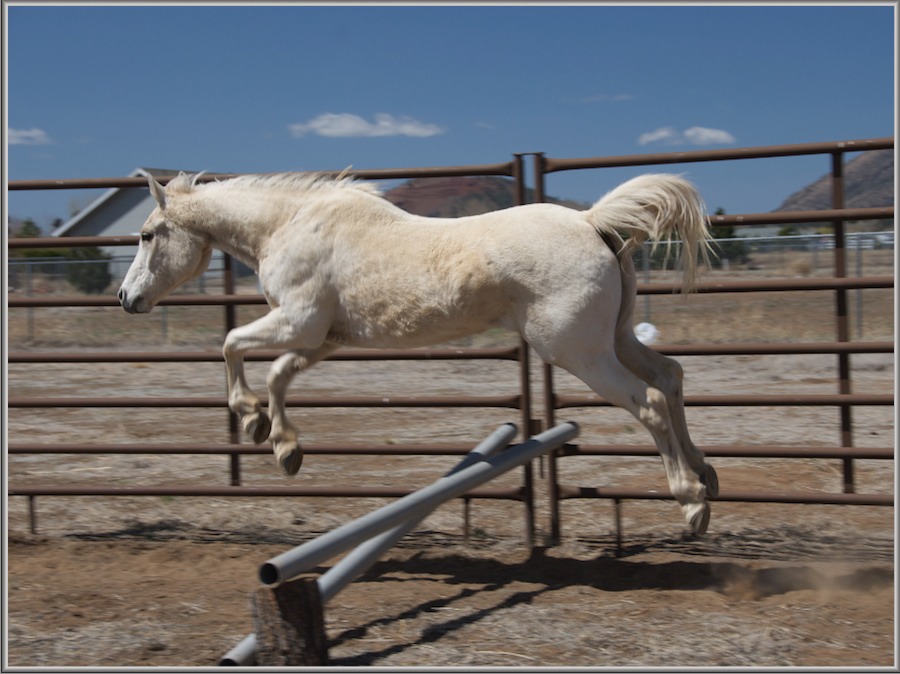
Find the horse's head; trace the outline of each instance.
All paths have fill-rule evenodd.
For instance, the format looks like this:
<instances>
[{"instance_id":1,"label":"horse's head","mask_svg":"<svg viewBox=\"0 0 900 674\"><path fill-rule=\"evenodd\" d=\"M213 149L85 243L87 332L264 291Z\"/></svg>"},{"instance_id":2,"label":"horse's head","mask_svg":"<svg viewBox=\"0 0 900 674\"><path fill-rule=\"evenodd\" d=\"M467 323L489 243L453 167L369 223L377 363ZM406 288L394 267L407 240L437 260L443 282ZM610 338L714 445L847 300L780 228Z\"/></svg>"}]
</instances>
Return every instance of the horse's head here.
<instances>
[{"instance_id":1,"label":"horse's head","mask_svg":"<svg viewBox=\"0 0 900 674\"><path fill-rule=\"evenodd\" d=\"M141 228L139 248L118 292L118 298L123 308L130 313L147 313L161 300L177 287L199 276L208 266L212 251L209 241L199 234L192 232L180 221L177 208L173 207L171 196L153 177L148 175L150 190L158 204Z\"/></svg>"}]
</instances>

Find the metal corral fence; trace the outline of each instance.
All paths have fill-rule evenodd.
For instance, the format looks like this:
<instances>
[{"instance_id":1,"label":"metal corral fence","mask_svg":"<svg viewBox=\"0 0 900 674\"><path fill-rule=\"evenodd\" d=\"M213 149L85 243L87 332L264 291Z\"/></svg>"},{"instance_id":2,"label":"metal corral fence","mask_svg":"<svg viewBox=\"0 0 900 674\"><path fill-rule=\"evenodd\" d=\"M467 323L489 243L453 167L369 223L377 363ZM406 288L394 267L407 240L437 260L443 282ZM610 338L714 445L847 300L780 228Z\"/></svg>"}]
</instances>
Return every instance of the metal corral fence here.
<instances>
[{"instance_id":1,"label":"metal corral fence","mask_svg":"<svg viewBox=\"0 0 900 674\"><path fill-rule=\"evenodd\" d=\"M854 459L870 458L893 459L894 448L867 449L854 447L852 410L855 405L893 405L893 395L852 394L850 354L857 353L888 353L894 350L893 342L851 343L847 291L862 288L893 288L893 276L847 279L845 222L893 218L893 208L844 209L844 161L846 152L894 148L893 138L867 140L629 156L559 159L536 155L534 182L538 200L544 199L547 174L573 170L674 164L809 155L828 155L831 162L831 210L742 215L717 215L710 218L712 225L758 225L830 222L833 228L833 277L821 279L787 279L701 284L697 292L742 293L759 291L834 290L835 302L835 341L831 343L703 344L660 349L671 356L702 355L747 355L832 353L837 356L838 391L833 395L743 395L686 397L685 406L834 406L839 410L841 446L828 448L810 447L707 446L702 448L707 457L840 458L843 465L843 488L840 494L736 492L722 491L716 500L753 502L893 505L892 495L855 494ZM558 460L565 456L638 454L637 447L584 445L564 448L551 455L549 471L552 537L558 538L561 532L560 504L563 499L590 498L612 499L616 503L617 524L623 500L672 498L655 491L632 489L585 487L558 483ZM553 366L545 365L544 407L546 424L555 425L557 409L609 405L595 396L560 396L553 390ZM672 286L645 283L637 292L647 294L672 293Z\"/></svg>"},{"instance_id":2,"label":"metal corral fence","mask_svg":"<svg viewBox=\"0 0 900 674\"><path fill-rule=\"evenodd\" d=\"M700 283L699 293L733 293L825 290L834 293L835 339L816 343L700 343L659 347L660 352L673 356L771 355L776 354L833 354L836 358L837 392L821 395L719 395L687 396L685 405L703 407L832 407L838 411L840 445L823 447L736 445L700 446L709 457L817 458L841 461L843 468L841 490L836 493L721 491L717 501L842 504L893 506L893 495L856 493L854 461L860 459L893 460L894 448L854 447L853 409L857 406L893 406L894 394L852 393L850 354L894 353L893 341L851 341L848 292L863 289L893 289L894 276L847 276L845 221L893 219L894 208L844 208L843 169L845 153L894 148L893 137L840 142L614 157L557 159L538 154L518 154L508 163L462 167L355 171L359 178L382 179L464 176L506 176L514 179L517 203L525 203L524 156L533 158L534 201L544 201L546 175L559 171L824 154L831 158L832 206L830 210L711 216L711 225L760 225L828 222L833 229L833 272L827 277ZM87 486L8 484L8 495L29 498L32 530L36 529L35 500L37 496L211 496L404 497L414 490L366 487L254 487L241 484L241 455L271 453L269 448L240 444L238 420L227 408L225 397L56 398L16 396L14 390L8 400L9 408L144 408L149 407L220 408L227 414L230 442L221 444L177 444L37 443L11 437L9 454L214 454L230 456L230 486L157 486L121 487L99 484ZM513 347L416 349L407 351L341 350L331 360L505 360L518 362L517 392L502 396L291 397L289 407L337 407L508 408L521 420L523 438L556 425L557 410L609 405L597 396L560 395L555 391L553 367L544 365L542 387L543 415L538 419L533 407L529 348L522 342ZM617 520L623 501L672 498L667 492L560 484L557 463L569 456L645 456L657 453L651 446L569 444L551 454L547 467L551 538L562 536L560 503L566 499L609 499L616 503ZM8 363L75 363L222 362L220 352L196 351L89 352L20 350L8 352ZM169 297L160 306L222 306L226 331L236 326L235 307L266 304L262 295L236 294L231 259L224 257L224 294L188 294ZM464 455L470 448L464 445L357 444L304 445L307 454L430 455ZM535 478L531 464L527 464L518 487L485 487L463 494L467 526L469 501L474 498L512 499L524 503L526 536L530 545L535 526ZM9 249L90 246L134 246L137 236L9 239ZM145 188L144 178L101 179L9 182L9 190L68 189L104 187ZM111 292L103 297L8 297L9 308L118 306ZM638 283L639 295L671 295L678 287L673 283ZM272 352L248 353L248 361L270 361L279 354ZM223 175L208 175L204 180L216 180Z\"/></svg>"}]
</instances>

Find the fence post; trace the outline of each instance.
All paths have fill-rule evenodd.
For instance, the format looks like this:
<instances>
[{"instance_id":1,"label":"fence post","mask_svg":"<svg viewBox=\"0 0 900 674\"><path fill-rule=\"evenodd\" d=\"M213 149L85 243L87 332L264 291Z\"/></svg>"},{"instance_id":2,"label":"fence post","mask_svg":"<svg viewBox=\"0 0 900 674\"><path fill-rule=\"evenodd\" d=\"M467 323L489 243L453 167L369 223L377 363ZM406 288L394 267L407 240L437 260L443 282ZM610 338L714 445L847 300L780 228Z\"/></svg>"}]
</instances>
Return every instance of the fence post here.
<instances>
[{"instance_id":1,"label":"fence post","mask_svg":"<svg viewBox=\"0 0 900 674\"><path fill-rule=\"evenodd\" d=\"M33 494L28 496L29 520L29 525L30 533L33 535L37 533L37 525L36 502L36 498Z\"/></svg>"},{"instance_id":2,"label":"fence post","mask_svg":"<svg viewBox=\"0 0 900 674\"><path fill-rule=\"evenodd\" d=\"M34 337L34 307L27 307L27 333L29 342L33 341ZM26 282L26 293L29 298L33 295L33 262L29 261L27 265Z\"/></svg>"},{"instance_id":3,"label":"fence post","mask_svg":"<svg viewBox=\"0 0 900 674\"><path fill-rule=\"evenodd\" d=\"M532 415L530 360L530 346L520 335L519 343L520 387L521 401L522 441L539 432ZM533 464L529 462L523 468L523 474L526 517L525 529L526 545L531 549L534 545L536 514ZM515 188L515 197L517 205L524 205L526 200L523 153L516 153L513 159L513 176ZM468 536L469 500L465 499L465 516ZM544 456L538 458L543 475Z\"/></svg>"},{"instance_id":4,"label":"fence post","mask_svg":"<svg viewBox=\"0 0 900 674\"><path fill-rule=\"evenodd\" d=\"M561 522L560 499L557 468L559 464L557 460L559 449L555 449L547 454L547 474L550 515L550 531L549 538L552 543L558 543L561 538ZM555 395L553 383L553 366L543 362L543 375L544 423L547 428L552 428L556 425L555 418ZM541 204L545 199L545 187L546 161L544 153L534 153L534 181L535 201Z\"/></svg>"},{"instance_id":5,"label":"fence post","mask_svg":"<svg viewBox=\"0 0 900 674\"><path fill-rule=\"evenodd\" d=\"M856 292L857 299L856 306L856 317L857 339L863 338L863 292L862 288L858 288ZM863 275L862 246L862 238L857 236L855 240L856 246L856 276L860 279Z\"/></svg>"},{"instance_id":6,"label":"fence post","mask_svg":"<svg viewBox=\"0 0 900 674\"><path fill-rule=\"evenodd\" d=\"M224 294L233 295L235 291L234 277L232 259L230 255L223 253L223 274ZM230 453L230 485L239 486L241 482L240 467L240 456L238 452ZM240 444L240 426L238 416L229 409L229 443L234 444ZM236 327L236 306L227 302L224 308L225 314L225 334Z\"/></svg>"},{"instance_id":7,"label":"fence post","mask_svg":"<svg viewBox=\"0 0 900 674\"><path fill-rule=\"evenodd\" d=\"M844 209L843 150L832 152L832 209ZM848 291L843 288L836 288L836 329L838 342L849 342ZM833 224L834 232L834 276L838 278L846 278L845 236L843 220L834 220ZM840 407L841 431L841 447L853 447L852 410L850 405L843 403ZM851 394L850 365L850 354L841 352L838 356L839 394ZM854 466L852 458L844 458L843 463L843 493L851 493L855 492L854 481Z\"/></svg>"}]
</instances>

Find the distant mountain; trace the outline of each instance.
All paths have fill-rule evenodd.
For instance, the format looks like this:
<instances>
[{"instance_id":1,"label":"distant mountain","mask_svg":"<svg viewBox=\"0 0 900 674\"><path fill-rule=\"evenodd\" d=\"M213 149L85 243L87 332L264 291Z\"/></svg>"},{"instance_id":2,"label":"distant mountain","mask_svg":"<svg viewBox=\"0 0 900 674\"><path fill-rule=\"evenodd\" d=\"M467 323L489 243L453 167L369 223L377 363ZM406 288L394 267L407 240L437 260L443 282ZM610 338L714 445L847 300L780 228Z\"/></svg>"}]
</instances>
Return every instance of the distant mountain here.
<instances>
[{"instance_id":1,"label":"distant mountain","mask_svg":"<svg viewBox=\"0 0 900 674\"><path fill-rule=\"evenodd\" d=\"M874 150L865 152L844 165L844 182L845 208L882 207L894 206L894 150ZM798 211L831 209L831 175L827 174L815 182L790 195L775 211Z\"/></svg>"},{"instance_id":2,"label":"distant mountain","mask_svg":"<svg viewBox=\"0 0 900 674\"><path fill-rule=\"evenodd\" d=\"M445 178L420 178L412 179L392 189L385 194L385 198L399 207L411 213L429 217L459 217L475 215L510 207L516 205L515 194L515 185L512 179L501 177L447 177ZM551 198L546 201L580 209L588 208L589 204ZM526 202L532 201L533 190L526 189Z\"/></svg>"}]
</instances>

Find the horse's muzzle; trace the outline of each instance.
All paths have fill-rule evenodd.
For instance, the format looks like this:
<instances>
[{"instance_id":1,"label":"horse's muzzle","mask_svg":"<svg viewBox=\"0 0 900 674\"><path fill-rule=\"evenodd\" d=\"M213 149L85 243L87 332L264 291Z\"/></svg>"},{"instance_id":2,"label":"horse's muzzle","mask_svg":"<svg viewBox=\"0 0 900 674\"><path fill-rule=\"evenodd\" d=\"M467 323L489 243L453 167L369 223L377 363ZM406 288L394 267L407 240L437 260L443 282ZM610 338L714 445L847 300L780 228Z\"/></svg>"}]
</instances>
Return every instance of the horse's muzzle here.
<instances>
[{"instance_id":1,"label":"horse's muzzle","mask_svg":"<svg viewBox=\"0 0 900 674\"><path fill-rule=\"evenodd\" d=\"M125 311L131 314L148 312L150 308L142 308L141 303L142 297L138 296L134 298L130 298L124 288L120 288L117 295L121 305Z\"/></svg>"}]
</instances>

